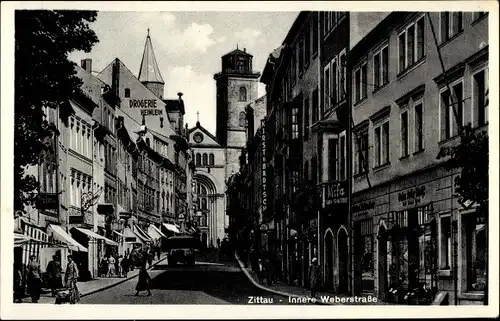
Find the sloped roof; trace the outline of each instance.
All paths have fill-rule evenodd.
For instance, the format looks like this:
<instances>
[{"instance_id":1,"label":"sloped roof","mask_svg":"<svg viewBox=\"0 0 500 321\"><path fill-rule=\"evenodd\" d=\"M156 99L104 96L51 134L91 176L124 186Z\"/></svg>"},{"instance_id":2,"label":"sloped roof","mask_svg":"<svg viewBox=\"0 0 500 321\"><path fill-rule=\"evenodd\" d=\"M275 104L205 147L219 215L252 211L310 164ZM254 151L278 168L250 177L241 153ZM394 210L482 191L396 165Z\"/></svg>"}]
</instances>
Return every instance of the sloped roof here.
<instances>
[{"instance_id":1,"label":"sloped roof","mask_svg":"<svg viewBox=\"0 0 500 321\"><path fill-rule=\"evenodd\" d=\"M232 51L223 56L223 57L230 56L237 56L235 55L242 56L248 56L253 57L253 56L245 51L239 50L240 49L236 49Z\"/></svg>"},{"instance_id":2,"label":"sloped roof","mask_svg":"<svg viewBox=\"0 0 500 321\"><path fill-rule=\"evenodd\" d=\"M164 84L164 81L161 75L155 56L150 36L148 31L142 59L138 79L142 82L155 82Z\"/></svg>"},{"instance_id":3,"label":"sloped roof","mask_svg":"<svg viewBox=\"0 0 500 321\"><path fill-rule=\"evenodd\" d=\"M201 126L200 122L198 121L196 124L196 126L188 130L188 134L190 134L196 130L198 129L204 133L206 135L219 144L219 143L216 137L208 131L208 130Z\"/></svg>"}]
</instances>

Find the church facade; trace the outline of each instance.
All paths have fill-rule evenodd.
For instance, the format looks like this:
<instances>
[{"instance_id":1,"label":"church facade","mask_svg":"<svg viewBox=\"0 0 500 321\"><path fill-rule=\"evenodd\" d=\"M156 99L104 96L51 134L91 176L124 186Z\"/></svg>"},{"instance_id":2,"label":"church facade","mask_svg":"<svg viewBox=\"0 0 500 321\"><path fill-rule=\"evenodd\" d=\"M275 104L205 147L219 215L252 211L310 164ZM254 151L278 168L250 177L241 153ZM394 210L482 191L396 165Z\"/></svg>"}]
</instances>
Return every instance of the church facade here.
<instances>
[{"instance_id":1,"label":"church facade","mask_svg":"<svg viewBox=\"0 0 500 321\"><path fill-rule=\"evenodd\" d=\"M226 183L231 175L239 171L241 151L246 147L247 137L247 122L246 107L258 99L258 80L261 74L252 70L252 55L243 50L237 49L221 57L223 70L213 76L216 83L216 114L217 124L215 137L198 122L195 127L189 129L189 144L194 153L195 173L193 187L193 200L194 214L198 219L202 240L208 246L215 245L225 237L225 231L229 224L229 220L226 214Z\"/></svg>"}]
</instances>

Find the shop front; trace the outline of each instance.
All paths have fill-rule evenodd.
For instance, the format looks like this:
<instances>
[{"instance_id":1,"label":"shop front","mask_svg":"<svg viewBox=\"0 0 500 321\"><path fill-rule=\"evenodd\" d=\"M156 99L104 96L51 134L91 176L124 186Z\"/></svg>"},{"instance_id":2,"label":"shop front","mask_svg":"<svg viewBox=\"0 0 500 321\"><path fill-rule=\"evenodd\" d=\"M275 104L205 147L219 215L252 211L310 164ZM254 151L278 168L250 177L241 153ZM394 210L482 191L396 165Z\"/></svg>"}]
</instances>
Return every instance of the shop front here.
<instances>
[{"instance_id":1,"label":"shop front","mask_svg":"<svg viewBox=\"0 0 500 321\"><path fill-rule=\"evenodd\" d=\"M370 189L353 195L353 203L351 211L353 220L354 282L356 292L366 292L375 294L382 300L395 303L426 305L431 304L438 291L453 292L453 267L461 265L453 261L453 253L457 254L458 248L464 244L457 235L453 234L453 221L460 211L454 192L453 184L455 176L440 168L436 168L408 177L403 180L396 180L388 184Z\"/></svg>"},{"instance_id":2,"label":"shop front","mask_svg":"<svg viewBox=\"0 0 500 321\"><path fill-rule=\"evenodd\" d=\"M319 243L320 247L320 263L322 267L323 283L324 288L334 291L336 293L348 293L350 289L349 284L349 227L347 201L347 181L331 181L322 184L319 191L321 207L319 211L319 216L318 229L320 237Z\"/></svg>"}]
</instances>

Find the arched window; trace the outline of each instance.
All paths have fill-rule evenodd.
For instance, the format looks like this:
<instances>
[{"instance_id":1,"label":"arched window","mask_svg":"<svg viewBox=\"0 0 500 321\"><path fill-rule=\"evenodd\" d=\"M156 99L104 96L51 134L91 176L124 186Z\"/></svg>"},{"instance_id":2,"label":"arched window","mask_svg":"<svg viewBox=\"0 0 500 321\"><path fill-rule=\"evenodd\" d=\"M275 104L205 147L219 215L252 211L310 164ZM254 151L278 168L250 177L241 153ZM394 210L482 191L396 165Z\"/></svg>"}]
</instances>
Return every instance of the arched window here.
<instances>
[{"instance_id":1,"label":"arched window","mask_svg":"<svg viewBox=\"0 0 500 321\"><path fill-rule=\"evenodd\" d=\"M240 87L239 92L239 101L247 101L247 91L245 87Z\"/></svg>"},{"instance_id":2,"label":"arched window","mask_svg":"<svg viewBox=\"0 0 500 321\"><path fill-rule=\"evenodd\" d=\"M204 166L208 165L208 156L205 152L205 154L203 154L203 164Z\"/></svg>"},{"instance_id":3,"label":"arched window","mask_svg":"<svg viewBox=\"0 0 500 321\"><path fill-rule=\"evenodd\" d=\"M201 208L202 210L206 210L207 208L207 200L206 198L202 198L201 203Z\"/></svg>"},{"instance_id":4,"label":"arched window","mask_svg":"<svg viewBox=\"0 0 500 321\"><path fill-rule=\"evenodd\" d=\"M240 112L239 117L239 126L241 127L245 127L245 128L247 127L247 123L246 116L245 112Z\"/></svg>"},{"instance_id":5,"label":"arched window","mask_svg":"<svg viewBox=\"0 0 500 321\"><path fill-rule=\"evenodd\" d=\"M215 155L211 153L209 156L209 165L212 166L213 166L215 161L214 156Z\"/></svg>"},{"instance_id":6,"label":"arched window","mask_svg":"<svg viewBox=\"0 0 500 321\"><path fill-rule=\"evenodd\" d=\"M196 156L196 166L201 166L201 155L197 153Z\"/></svg>"},{"instance_id":7,"label":"arched window","mask_svg":"<svg viewBox=\"0 0 500 321\"><path fill-rule=\"evenodd\" d=\"M130 98L130 89L129 88L125 88L125 98Z\"/></svg>"}]
</instances>

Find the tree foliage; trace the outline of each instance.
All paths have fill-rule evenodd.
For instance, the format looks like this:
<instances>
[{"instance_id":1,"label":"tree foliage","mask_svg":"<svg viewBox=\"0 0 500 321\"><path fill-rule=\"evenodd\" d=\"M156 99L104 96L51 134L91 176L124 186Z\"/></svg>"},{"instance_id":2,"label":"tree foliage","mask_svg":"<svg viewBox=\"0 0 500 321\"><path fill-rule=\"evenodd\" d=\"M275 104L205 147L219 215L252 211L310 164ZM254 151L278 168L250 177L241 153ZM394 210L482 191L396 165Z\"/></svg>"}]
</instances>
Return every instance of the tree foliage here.
<instances>
[{"instance_id":1,"label":"tree foliage","mask_svg":"<svg viewBox=\"0 0 500 321\"><path fill-rule=\"evenodd\" d=\"M24 210L24 206L33 203L34 193L39 186L36 178L31 175L26 175L26 167L37 164L40 156L47 147L44 143L45 137L55 135L54 127L43 120L43 107L57 108L64 113L65 107L69 99L80 89L81 81L76 75L74 67L75 63L68 60L68 54L74 51L90 52L93 45L99 41L95 33L88 24L96 20L97 12L93 11L74 11L64 10L60 11L40 10L18 10L15 14L15 98L14 115L15 119L14 150L14 182L15 186L14 205L15 210Z\"/></svg>"},{"instance_id":2,"label":"tree foliage","mask_svg":"<svg viewBox=\"0 0 500 321\"><path fill-rule=\"evenodd\" d=\"M460 142L457 146L445 147L442 148L437 158L447 158L446 165L449 170L456 169L460 169L460 174L456 177L455 182L456 188L455 192L459 194L461 201L471 201L477 203L484 208L487 204L488 200L489 168L489 142L487 132L475 129L469 124L463 127L460 137Z\"/></svg>"}]
</instances>

